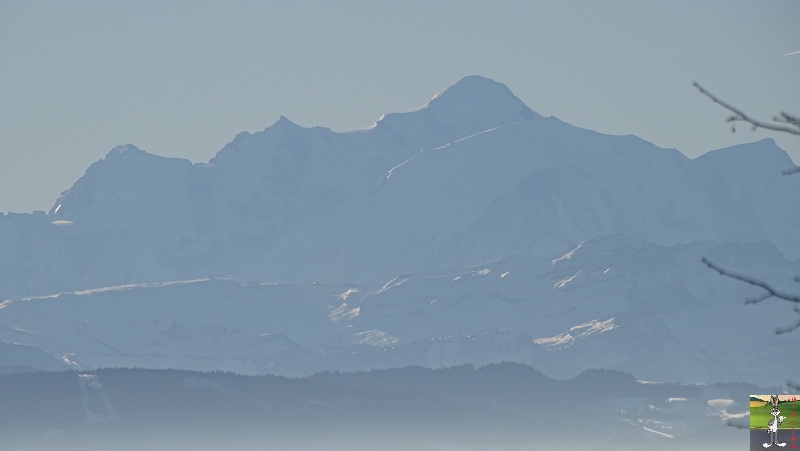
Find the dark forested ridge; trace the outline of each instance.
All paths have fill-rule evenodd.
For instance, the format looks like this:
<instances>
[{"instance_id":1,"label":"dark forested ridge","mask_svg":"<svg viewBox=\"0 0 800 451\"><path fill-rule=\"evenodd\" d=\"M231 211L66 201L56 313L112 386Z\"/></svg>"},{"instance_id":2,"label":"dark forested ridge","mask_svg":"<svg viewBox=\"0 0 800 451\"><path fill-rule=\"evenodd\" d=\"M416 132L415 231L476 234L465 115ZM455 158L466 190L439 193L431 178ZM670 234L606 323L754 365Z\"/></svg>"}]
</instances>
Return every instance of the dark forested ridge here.
<instances>
[{"instance_id":1,"label":"dark forested ridge","mask_svg":"<svg viewBox=\"0 0 800 451\"><path fill-rule=\"evenodd\" d=\"M529 444L567 441L578 443L600 442L612 449L640 446L672 448L680 443L702 443L733 446L747 438L741 431L723 425L723 419L709 410L708 399L726 397L736 400L745 412L749 394L766 390L745 384L697 386L641 382L625 372L590 370L571 380L554 380L525 365L507 363L475 368L470 365L437 370L415 367L354 373L326 372L302 379L273 376L246 376L221 372L204 373L174 370L106 369L89 372L28 373L0 376L0 424L3 449L228 449L501 449L531 449Z\"/></svg>"}]
</instances>

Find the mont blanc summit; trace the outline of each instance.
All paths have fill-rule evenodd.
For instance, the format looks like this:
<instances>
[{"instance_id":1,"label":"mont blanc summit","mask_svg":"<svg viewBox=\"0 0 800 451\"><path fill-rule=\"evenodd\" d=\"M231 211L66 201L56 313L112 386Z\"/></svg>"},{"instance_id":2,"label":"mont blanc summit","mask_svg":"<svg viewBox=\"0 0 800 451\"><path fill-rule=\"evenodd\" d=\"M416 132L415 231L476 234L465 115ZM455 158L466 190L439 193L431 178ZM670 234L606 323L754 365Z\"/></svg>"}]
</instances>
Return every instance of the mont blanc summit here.
<instances>
[{"instance_id":1,"label":"mont blanc summit","mask_svg":"<svg viewBox=\"0 0 800 451\"><path fill-rule=\"evenodd\" d=\"M418 365L433 367L513 361L527 363L553 377L570 377L590 367L622 370L648 380L781 382L800 365L786 362L786 374L775 375L752 360L767 361L798 345L798 334L773 335L791 309L779 303L744 306L741 302L755 289L718 276L699 262L704 256L735 271L754 274L780 285L799 273L800 177L781 176L794 163L771 139L711 152L694 160L631 135L613 137L535 113L500 82L472 75L442 91L418 111L385 114L371 127L346 133L300 126L283 117L259 133L242 132L205 164L155 156L130 145L115 147L60 196L49 213L0 215L0 341L28 346L30 362L0 362L0 366L25 365L52 368L53 360L88 369L105 366L231 370L244 373L302 375L326 369L351 370Z\"/></svg>"}]
</instances>

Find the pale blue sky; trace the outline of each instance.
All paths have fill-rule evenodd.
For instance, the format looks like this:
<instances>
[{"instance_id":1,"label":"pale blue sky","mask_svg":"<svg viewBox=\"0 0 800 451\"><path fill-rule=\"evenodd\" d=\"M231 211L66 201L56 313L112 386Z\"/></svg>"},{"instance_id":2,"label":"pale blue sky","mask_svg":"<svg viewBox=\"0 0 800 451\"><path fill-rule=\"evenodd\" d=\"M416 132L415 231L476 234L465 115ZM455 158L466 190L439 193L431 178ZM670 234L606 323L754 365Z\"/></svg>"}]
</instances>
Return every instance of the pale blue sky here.
<instances>
[{"instance_id":1,"label":"pale blue sky","mask_svg":"<svg viewBox=\"0 0 800 451\"><path fill-rule=\"evenodd\" d=\"M215 1L0 1L0 212L49 210L56 198L116 144L130 143L155 154L206 162L240 131L260 131L283 115L303 126L322 125L341 132L368 127L384 113L417 110L436 93L466 75L478 74L501 81L537 113L609 134L634 134L663 147L676 148L691 157L722 147L772 136L800 162L800 139L741 127L734 135L724 121L726 113L690 86L694 79L722 98L765 120L781 109L800 114L800 54L782 56L800 49L800 2L793 0L751 1L736 0L606 1Z\"/></svg>"}]
</instances>

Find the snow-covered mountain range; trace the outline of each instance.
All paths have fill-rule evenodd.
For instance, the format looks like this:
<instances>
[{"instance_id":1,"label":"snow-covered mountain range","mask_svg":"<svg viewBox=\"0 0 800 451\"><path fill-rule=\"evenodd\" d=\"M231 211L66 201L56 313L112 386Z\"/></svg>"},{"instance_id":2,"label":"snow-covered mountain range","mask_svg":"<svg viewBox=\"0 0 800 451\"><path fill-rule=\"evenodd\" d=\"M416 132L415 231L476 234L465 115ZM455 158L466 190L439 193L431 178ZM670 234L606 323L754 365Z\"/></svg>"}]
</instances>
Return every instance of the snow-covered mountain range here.
<instances>
[{"instance_id":1,"label":"snow-covered mountain range","mask_svg":"<svg viewBox=\"0 0 800 451\"><path fill-rule=\"evenodd\" d=\"M798 334L774 335L774 329L795 319L790 307L774 301L746 307L741 302L758 291L712 272L699 261L704 256L729 269L758 276L782 287L800 273L800 177L781 175L795 164L771 139L711 152L693 161L674 149L663 149L633 136L609 136L534 113L503 84L473 75L444 90L417 112L387 114L367 129L347 133L297 126L284 117L258 134L241 133L206 164L160 157L128 145L116 147L59 197L50 213L0 215L0 339L5 343L6 367L68 365L90 368L110 366L229 370L246 373L307 374L326 369L373 369L415 364L432 367L512 361L525 362L553 377L571 377L588 368L618 369L652 380L780 382L800 370L800 362L784 358L800 345Z\"/></svg>"}]
</instances>

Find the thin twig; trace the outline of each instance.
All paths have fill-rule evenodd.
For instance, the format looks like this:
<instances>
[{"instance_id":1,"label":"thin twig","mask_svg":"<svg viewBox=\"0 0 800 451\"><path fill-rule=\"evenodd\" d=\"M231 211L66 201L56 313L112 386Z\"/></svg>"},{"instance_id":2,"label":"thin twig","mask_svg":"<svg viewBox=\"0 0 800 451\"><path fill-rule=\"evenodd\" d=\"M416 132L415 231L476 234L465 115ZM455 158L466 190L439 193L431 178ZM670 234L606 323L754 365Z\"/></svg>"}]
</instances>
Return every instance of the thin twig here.
<instances>
[{"instance_id":1,"label":"thin twig","mask_svg":"<svg viewBox=\"0 0 800 451\"><path fill-rule=\"evenodd\" d=\"M793 324L786 326L777 328L775 332L779 335L782 334L788 333L793 331L796 329L800 328L800 318L793 323ZM799 314L800 314L800 309L796 307L795 306L794 311Z\"/></svg>"},{"instance_id":2,"label":"thin twig","mask_svg":"<svg viewBox=\"0 0 800 451\"><path fill-rule=\"evenodd\" d=\"M735 115L730 117L727 121L736 121L741 120L749 123L754 126L777 131L784 132L796 135L800 135L800 128L792 128L761 121L751 118L739 109L723 101L706 90L696 82L692 84L703 94L710 98L711 100L734 113ZM791 115L781 112L783 119L778 121L797 126L797 118Z\"/></svg>"},{"instance_id":3,"label":"thin twig","mask_svg":"<svg viewBox=\"0 0 800 451\"><path fill-rule=\"evenodd\" d=\"M800 296L786 293L777 290L767 283L748 276L735 273L722 268L707 259L704 256L701 260L705 265L722 275L728 277L756 286L765 290L770 296L761 296L745 302L748 304L755 304L771 297L774 297L795 303L800 303Z\"/></svg>"},{"instance_id":4,"label":"thin twig","mask_svg":"<svg viewBox=\"0 0 800 451\"><path fill-rule=\"evenodd\" d=\"M800 127L800 117L793 115L783 111L781 111L779 117L775 117L773 120L777 122L781 122L785 123L790 124L796 127Z\"/></svg>"},{"instance_id":5,"label":"thin twig","mask_svg":"<svg viewBox=\"0 0 800 451\"><path fill-rule=\"evenodd\" d=\"M745 300L745 304L755 304L765 300L771 298L773 295L769 293L765 293L760 296L749 298Z\"/></svg>"},{"instance_id":6,"label":"thin twig","mask_svg":"<svg viewBox=\"0 0 800 451\"><path fill-rule=\"evenodd\" d=\"M723 276L735 279L763 289L767 292L760 296L746 300L744 304L754 304L773 297L795 303L800 303L800 296L784 293L777 290L767 283L753 278L732 272L720 267L704 257L700 260L707 266ZM800 328L800 318L792 324L785 326L776 328L775 332L777 335L788 333ZM793 307L796 313L800 314L800 307ZM800 279L800 277L796 277L795 280Z\"/></svg>"}]
</instances>

